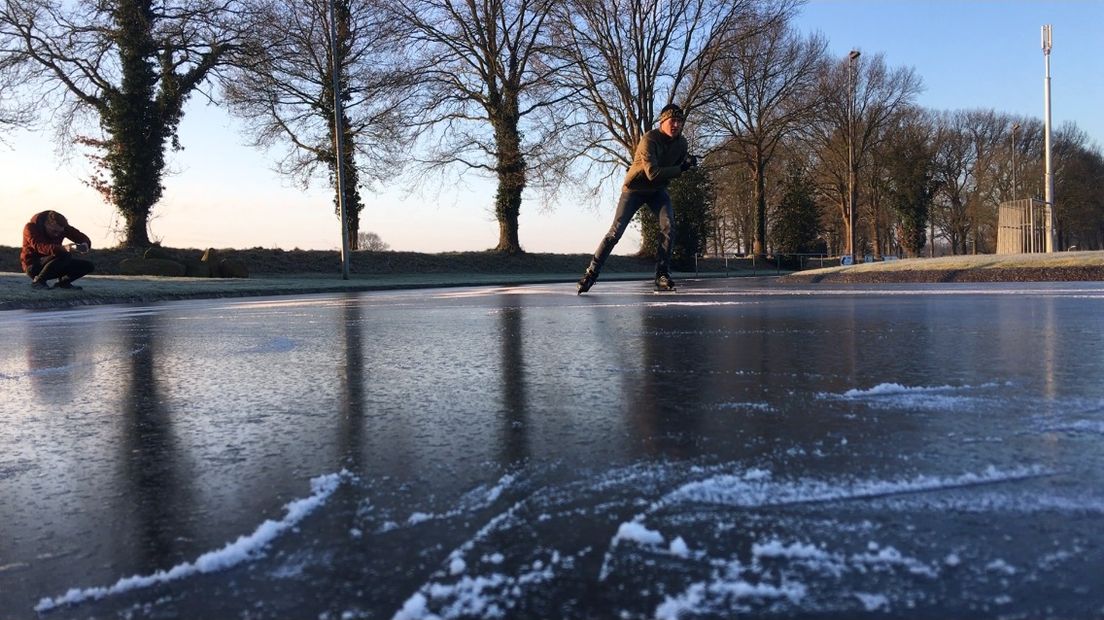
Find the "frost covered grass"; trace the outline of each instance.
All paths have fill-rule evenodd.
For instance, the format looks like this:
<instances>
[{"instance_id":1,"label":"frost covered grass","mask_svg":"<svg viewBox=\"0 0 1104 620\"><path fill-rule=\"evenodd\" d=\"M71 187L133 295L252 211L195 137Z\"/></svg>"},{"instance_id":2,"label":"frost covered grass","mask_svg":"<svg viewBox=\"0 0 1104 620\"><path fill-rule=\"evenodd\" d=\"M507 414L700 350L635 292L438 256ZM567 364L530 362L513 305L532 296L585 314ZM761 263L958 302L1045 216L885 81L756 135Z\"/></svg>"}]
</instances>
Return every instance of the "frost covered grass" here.
<instances>
[{"instance_id":1,"label":"frost covered grass","mask_svg":"<svg viewBox=\"0 0 1104 620\"><path fill-rule=\"evenodd\" d=\"M858 272L882 272L977 269L1011 269L1057 267L1104 267L1104 250L1090 252L1065 252L1046 254L1025 254L995 255L991 254L946 256L934 258L920 258L862 263L851 266L840 266L806 271L805 274L821 274L845 271Z\"/></svg>"}]
</instances>

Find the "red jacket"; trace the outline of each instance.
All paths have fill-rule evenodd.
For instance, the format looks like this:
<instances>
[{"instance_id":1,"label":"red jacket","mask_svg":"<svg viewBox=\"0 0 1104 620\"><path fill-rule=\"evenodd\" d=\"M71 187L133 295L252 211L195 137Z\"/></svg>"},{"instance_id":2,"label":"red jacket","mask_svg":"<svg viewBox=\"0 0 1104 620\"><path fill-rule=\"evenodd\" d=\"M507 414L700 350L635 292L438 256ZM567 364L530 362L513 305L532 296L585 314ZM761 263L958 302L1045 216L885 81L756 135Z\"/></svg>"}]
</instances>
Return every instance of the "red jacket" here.
<instances>
[{"instance_id":1,"label":"red jacket","mask_svg":"<svg viewBox=\"0 0 1104 620\"><path fill-rule=\"evenodd\" d=\"M68 224L63 215L61 219L65 224L65 229L61 236L57 237L50 236L46 229L45 222L48 215L52 211L43 211L33 216L30 221L24 228L21 255L21 266L25 272L33 265L39 265L43 258L57 256L67 251L62 244L66 238L76 243L91 244L90 237Z\"/></svg>"}]
</instances>

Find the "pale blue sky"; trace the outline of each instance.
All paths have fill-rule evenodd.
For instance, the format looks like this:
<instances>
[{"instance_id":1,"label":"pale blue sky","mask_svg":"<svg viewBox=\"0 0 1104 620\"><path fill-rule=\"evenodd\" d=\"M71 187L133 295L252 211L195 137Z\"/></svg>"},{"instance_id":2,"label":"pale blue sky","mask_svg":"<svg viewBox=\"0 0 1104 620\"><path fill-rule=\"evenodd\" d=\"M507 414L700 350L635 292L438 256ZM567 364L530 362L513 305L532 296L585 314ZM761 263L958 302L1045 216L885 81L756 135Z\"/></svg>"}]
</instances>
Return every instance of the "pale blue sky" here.
<instances>
[{"instance_id":1,"label":"pale blue sky","mask_svg":"<svg viewBox=\"0 0 1104 620\"><path fill-rule=\"evenodd\" d=\"M1072 119L1100 145L1104 142L1104 0L1043 1L1039 0L811 0L795 23L803 31L821 30L829 39L831 51L840 57L854 47L865 53L883 52L890 66L914 66L926 85L918 103L934 109L990 108L1042 119L1044 61L1040 45L1040 26L1053 24L1054 44L1051 63L1054 126ZM244 146L238 124L222 111L195 98L190 105L179 134L186 150L170 157L175 174L167 178L164 198L154 211L151 236L172 247L263 247L335 249L341 242L328 188L318 184L304 192L272 173L269 155ZM114 211L80 182L88 168L81 159L64 163L54 155L50 132L7 134L11 148L0 147L0 168L5 171L0 190L0 245L19 245L22 226L32 214L47 207L62 211L100 247L117 243L110 229ZM492 217L493 185L472 177L465 187L405 198L398 186L369 197L361 221L362 229L376 232L396 250L426 251L483 250L497 244L497 226ZM519 232L524 249L536 252L591 252L610 222L613 199L597 205L564 200L544 210L532 202L523 203ZM621 252L634 251L639 241L631 231L617 249Z\"/></svg>"}]
</instances>

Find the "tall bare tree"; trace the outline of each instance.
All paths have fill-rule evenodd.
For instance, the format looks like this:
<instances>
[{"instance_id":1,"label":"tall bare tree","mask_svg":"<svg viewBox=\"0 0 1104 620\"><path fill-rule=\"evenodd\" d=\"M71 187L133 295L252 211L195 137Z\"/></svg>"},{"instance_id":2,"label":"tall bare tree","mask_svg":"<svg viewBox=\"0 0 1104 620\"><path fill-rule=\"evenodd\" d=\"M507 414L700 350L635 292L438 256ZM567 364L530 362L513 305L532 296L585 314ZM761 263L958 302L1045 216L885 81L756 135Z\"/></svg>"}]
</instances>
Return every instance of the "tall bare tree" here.
<instances>
[{"instance_id":1,"label":"tall bare tree","mask_svg":"<svg viewBox=\"0 0 1104 620\"><path fill-rule=\"evenodd\" d=\"M1104 173L1104 157L1099 146L1090 145L1087 134L1070 123L1061 127L1057 133L1055 141L1055 185L1057 230L1060 249L1098 250L1104 248Z\"/></svg>"},{"instance_id":2,"label":"tall bare tree","mask_svg":"<svg viewBox=\"0 0 1104 620\"><path fill-rule=\"evenodd\" d=\"M549 90L548 79L558 68L547 61L548 17L556 4L555 0L408 0L388 4L393 17L402 29L402 43L410 52L418 77L417 91L422 112L410 120L426 136L437 140L436 145L420 163L430 168L459 165L466 169L494 174L497 181L494 211L499 228L498 252L520 253L519 216L524 191L533 180L543 186L542 175L556 171L554 116L548 111L558 103L560 95Z\"/></svg>"},{"instance_id":3,"label":"tall bare tree","mask_svg":"<svg viewBox=\"0 0 1104 620\"><path fill-rule=\"evenodd\" d=\"M671 0L665 1L565 0L558 11L557 47L570 66L560 77L567 91L575 93L572 138L585 161L587 175L596 171L603 180L615 177L631 164L635 148L642 135L654 126L660 108L676 100L690 116L691 129L694 122L693 111L707 104L711 92L707 87L711 74L741 40L759 35L760 30L783 20L793 11L794 0ZM654 255L657 225L649 209L639 211L643 223L641 255Z\"/></svg>"},{"instance_id":4,"label":"tall bare tree","mask_svg":"<svg viewBox=\"0 0 1104 620\"><path fill-rule=\"evenodd\" d=\"M996 242L997 208L1000 202L1011 198L1011 129L1017 123L1017 168L1030 170L1029 161L1040 162L1040 158L1022 150L1025 145L1037 149L1041 148L1042 123L1019 119L988 109L941 112L936 118L934 173L940 189L935 198L932 216L954 254L993 251ZM1019 197L1028 197L1031 186L1042 188L1033 178L1017 179Z\"/></svg>"},{"instance_id":5,"label":"tall bare tree","mask_svg":"<svg viewBox=\"0 0 1104 620\"><path fill-rule=\"evenodd\" d=\"M34 120L33 104L27 97L22 97L18 87L25 81L26 66L25 59L19 55L10 53L0 57L0 128L25 128ZM4 136L0 133L0 144L4 144Z\"/></svg>"},{"instance_id":6,"label":"tall bare tree","mask_svg":"<svg viewBox=\"0 0 1104 620\"><path fill-rule=\"evenodd\" d=\"M864 54L852 62L846 57L829 66L822 74L823 116L819 122L811 126L811 135L819 145L821 191L838 205L844 237L850 238L849 174L854 176L856 185L862 185L862 173L875 146L886 137L886 128L892 125L896 116L909 109L922 87L920 78L911 67L894 69L887 66L882 54ZM858 216L862 212L856 200L856 226L861 226ZM848 158L849 140L854 149L854 158Z\"/></svg>"},{"instance_id":7,"label":"tall bare tree","mask_svg":"<svg viewBox=\"0 0 1104 620\"><path fill-rule=\"evenodd\" d=\"M723 141L724 148L733 150L742 164L748 167L754 183L756 214L756 226L752 251L757 255L765 255L767 210L766 171L780 143L788 136L804 128L814 120L821 106L818 77L825 64L826 40L818 34L802 37L781 21L765 25L758 36L741 38L718 64L708 88L714 93L711 105L704 107L704 129Z\"/></svg>"},{"instance_id":8,"label":"tall bare tree","mask_svg":"<svg viewBox=\"0 0 1104 620\"><path fill-rule=\"evenodd\" d=\"M19 58L29 82L43 89L46 100L55 104L55 115L62 135L77 134L78 142L91 147L106 176L98 176L90 182L116 208L123 219L124 245L149 246L148 225L150 212L162 195L166 148L180 148L177 132L186 99L199 89L237 43L238 34L231 24L237 0L74 0L66 3L49 0L6 0L0 12L0 49L5 56ZM81 133L89 127L79 121L91 119L99 125L99 136Z\"/></svg>"},{"instance_id":9,"label":"tall bare tree","mask_svg":"<svg viewBox=\"0 0 1104 620\"><path fill-rule=\"evenodd\" d=\"M276 169L306 185L324 168L333 187L335 211L339 208L338 196L334 70L336 66L342 98L343 168L348 234L352 250L359 247L360 216L365 204L360 194L361 184L369 187L393 173L407 146L402 123L410 79L385 38L391 21L373 2L334 0L332 17L330 0L290 0L259 4L248 44L223 81L223 90L232 109L246 120L255 146L284 148ZM337 46L330 34L337 32Z\"/></svg>"}]
</instances>

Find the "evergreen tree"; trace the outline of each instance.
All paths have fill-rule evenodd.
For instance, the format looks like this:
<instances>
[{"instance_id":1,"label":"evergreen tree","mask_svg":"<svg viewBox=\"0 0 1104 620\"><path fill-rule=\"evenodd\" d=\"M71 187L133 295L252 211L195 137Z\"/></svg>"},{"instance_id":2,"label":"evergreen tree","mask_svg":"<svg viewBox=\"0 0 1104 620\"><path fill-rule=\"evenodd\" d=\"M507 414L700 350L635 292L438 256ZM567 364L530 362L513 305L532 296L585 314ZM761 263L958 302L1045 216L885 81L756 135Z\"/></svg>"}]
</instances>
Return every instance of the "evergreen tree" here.
<instances>
[{"instance_id":1,"label":"evergreen tree","mask_svg":"<svg viewBox=\"0 0 1104 620\"><path fill-rule=\"evenodd\" d=\"M712 220L713 198L713 186L708 173L703 167L696 167L688 170L670 184L668 189L675 215L675 235L672 248L672 268L683 271L693 270L695 257L703 250Z\"/></svg>"},{"instance_id":2,"label":"evergreen tree","mask_svg":"<svg viewBox=\"0 0 1104 620\"><path fill-rule=\"evenodd\" d=\"M775 253L811 253L819 250L820 216L815 197L816 189L814 182L804 170L797 166L791 166L783 183L783 192L780 203L775 210L770 233L770 237Z\"/></svg>"},{"instance_id":3,"label":"evergreen tree","mask_svg":"<svg viewBox=\"0 0 1104 620\"><path fill-rule=\"evenodd\" d=\"M885 162L888 185L888 204L897 216L897 235L899 243L909 257L918 257L927 240L926 226L937 186L933 179L933 150L925 132L927 127L919 123L904 125L894 135L894 148L888 151Z\"/></svg>"}]
</instances>

